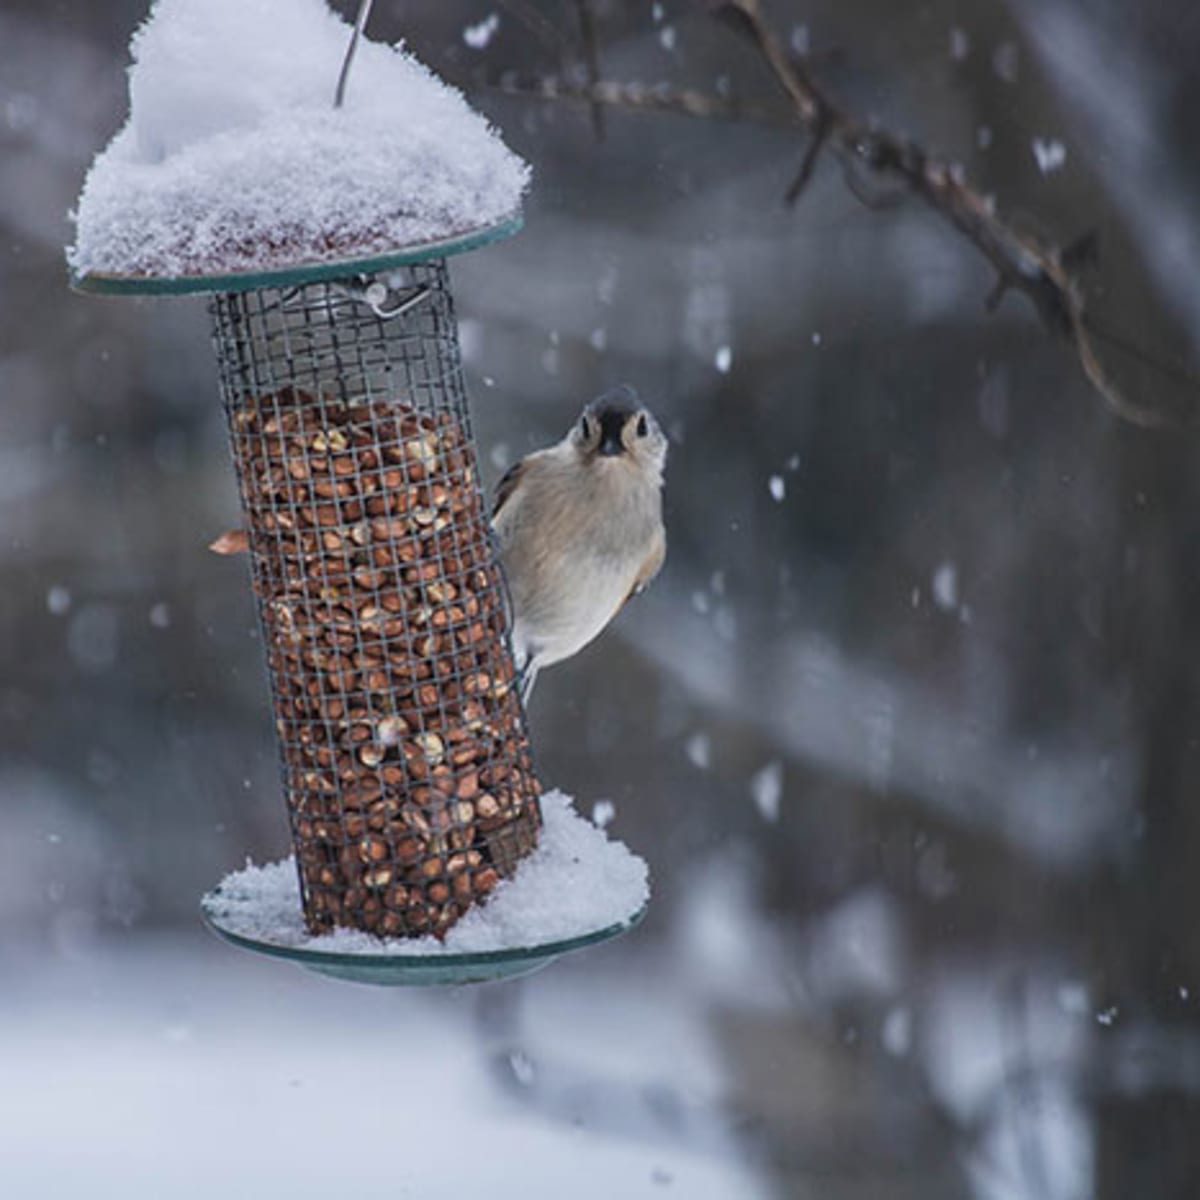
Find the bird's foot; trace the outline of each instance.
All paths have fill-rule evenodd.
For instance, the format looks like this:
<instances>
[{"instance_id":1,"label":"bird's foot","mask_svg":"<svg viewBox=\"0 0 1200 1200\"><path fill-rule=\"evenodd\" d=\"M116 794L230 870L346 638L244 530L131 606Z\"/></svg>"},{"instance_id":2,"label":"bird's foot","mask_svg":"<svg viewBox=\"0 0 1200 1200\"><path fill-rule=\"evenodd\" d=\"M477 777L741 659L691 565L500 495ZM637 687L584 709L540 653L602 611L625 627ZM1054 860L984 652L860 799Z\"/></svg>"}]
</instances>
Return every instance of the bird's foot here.
<instances>
[{"instance_id":1,"label":"bird's foot","mask_svg":"<svg viewBox=\"0 0 1200 1200\"><path fill-rule=\"evenodd\" d=\"M522 706L528 706L532 692L538 673L538 668L534 659L530 659L525 664L519 675Z\"/></svg>"}]
</instances>

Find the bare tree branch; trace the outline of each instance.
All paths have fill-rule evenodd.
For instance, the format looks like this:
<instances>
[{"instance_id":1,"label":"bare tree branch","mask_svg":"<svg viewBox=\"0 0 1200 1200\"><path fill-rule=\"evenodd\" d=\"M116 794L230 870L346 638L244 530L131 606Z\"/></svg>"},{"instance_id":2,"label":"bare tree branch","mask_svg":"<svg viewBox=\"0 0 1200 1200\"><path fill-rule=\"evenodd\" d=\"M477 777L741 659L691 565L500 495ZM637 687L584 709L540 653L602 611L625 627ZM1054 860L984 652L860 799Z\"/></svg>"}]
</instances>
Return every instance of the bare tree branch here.
<instances>
[{"instance_id":1,"label":"bare tree branch","mask_svg":"<svg viewBox=\"0 0 1200 1200\"><path fill-rule=\"evenodd\" d=\"M711 11L740 34L760 53L804 125L845 160L865 167L875 176L898 179L977 247L997 271L997 284L987 299L993 309L1007 289L1025 293L1049 329L1072 343L1085 374L1113 411L1124 419L1149 428L1167 423L1163 413L1132 402L1104 367L1092 343L1092 325L1071 254L1014 229L996 214L993 204L968 184L961 170L931 157L917 143L869 126L833 103L806 71L786 50L763 16L759 0L703 0Z\"/></svg>"},{"instance_id":2,"label":"bare tree branch","mask_svg":"<svg viewBox=\"0 0 1200 1200\"><path fill-rule=\"evenodd\" d=\"M1070 344L1088 380L1117 416L1142 427L1158 427L1175 422L1165 411L1133 402L1114 379L1097 352L1094 337L1122 350L1132 359L1199 393L1200 376L1188 366L1164 362L1127 338L1100 325L1088 308L1079 273L1095 263L1098 241L1092 232L1063 247L1018 229L998 215L991 200L969 184L961 168L931 156L918 143L867 123L837 104L812 76L812 58L793 55L765 20L759 0L700 0L701 5L760 55L781 92L786 105L714 96L697 90L600 80L598 38L588 0L577 0L587 83L570 78L523 80L511 72L482 82L505 93L542 99L575 101L589 106L596 137L603 137L602 107L665 112L701 119L734 121L806 130L811 139L784 200L795 204L813 176L822 153L828 151L839 160L846 186L861 203L874 210L892 206L907 195L918 197L976 247L996 271L996 281L984 304L992 312L1010 290L1024 294L1049 330ZM563 36L524 0L501 0L547 43L567 59L579 57L563 49ZM867 177L882 185L878 190L866 187Z\"/></svg>"}]
</instances>

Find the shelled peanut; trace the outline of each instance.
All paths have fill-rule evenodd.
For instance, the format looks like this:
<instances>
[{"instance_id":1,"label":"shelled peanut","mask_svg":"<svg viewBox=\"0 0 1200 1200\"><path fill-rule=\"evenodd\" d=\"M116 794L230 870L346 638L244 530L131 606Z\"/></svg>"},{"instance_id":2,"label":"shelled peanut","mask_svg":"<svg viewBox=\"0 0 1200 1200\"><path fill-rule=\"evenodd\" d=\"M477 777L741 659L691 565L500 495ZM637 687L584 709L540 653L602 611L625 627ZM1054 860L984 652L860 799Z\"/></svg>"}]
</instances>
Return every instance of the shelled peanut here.
<instances>
[{"instance_id":1,"label":"shelled peanut","mask_svg":"<svg viewBox=\"0 0 1200 1200\"><path fill-rule=\"evenodd\" d=\"M344 403L288 388L236 408L231 421L267 650L288 797L310 929L344 925L384 935L444 933L472 903L485 897L536 841L539 796L504 639L504 599L465 432L450 413L429 414L389 401Z\"/></svg>"}]
</instances>

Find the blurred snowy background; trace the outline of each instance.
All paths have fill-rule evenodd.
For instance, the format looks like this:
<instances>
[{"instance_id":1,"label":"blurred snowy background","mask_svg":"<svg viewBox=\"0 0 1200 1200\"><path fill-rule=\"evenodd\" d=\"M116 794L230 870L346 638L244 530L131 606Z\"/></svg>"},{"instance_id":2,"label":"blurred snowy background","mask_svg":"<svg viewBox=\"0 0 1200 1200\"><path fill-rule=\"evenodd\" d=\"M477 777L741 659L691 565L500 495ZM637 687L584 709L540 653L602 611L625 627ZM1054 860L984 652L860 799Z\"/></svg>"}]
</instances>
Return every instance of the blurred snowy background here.
<instances>
[{"instance_id":1,"label":"blurred snowy background","mask_svg":"<svg viewBox=\"0 0 1200 1200\"><path fill-rule=\"evenodd\" d=\"M511 97L479 80L556 67L514 13L535 10L577 42L575 4L376 0L371 36L407 40L427 64L462 85L536 171L523 235L453 264L484 465L490 474L566 429L582 401L619 379L635 383L672 431L666 573L598 644L542 678L531 713L542 772L650 861L657 898L637 934L524 982L455 994L392 994L336 984L220 947L199 928L197 897L247 856L277 858L288 847L245 567L203 549L238 517L202 303L87 299L67 292L62 249L85 166L125 118L125 49L143 0L2 0L0 30L0 1172L12 1197L378 1194L558 1197L818 1197L822 1200L1184 1200L1200 1179L1200 805L1199 480L1191 431L1146 432L1115 419L1019 297L983 313L992 280L976 252L914 202L869 212L826 163L794 212L781 203L803 148L786 130L611 111L597 143L586 108ZM1063 242L1097 229L1104 321L1169 363L1198 355L1200 9L1184 0L777 0L766 10L842 101L959 162L1019 225ZM775 99L760 63L696 3L595 0L603 76ZM1184 385L1128 359L1128 382L1146 404L1178 405Z\"/></svg>"}]
</instances>

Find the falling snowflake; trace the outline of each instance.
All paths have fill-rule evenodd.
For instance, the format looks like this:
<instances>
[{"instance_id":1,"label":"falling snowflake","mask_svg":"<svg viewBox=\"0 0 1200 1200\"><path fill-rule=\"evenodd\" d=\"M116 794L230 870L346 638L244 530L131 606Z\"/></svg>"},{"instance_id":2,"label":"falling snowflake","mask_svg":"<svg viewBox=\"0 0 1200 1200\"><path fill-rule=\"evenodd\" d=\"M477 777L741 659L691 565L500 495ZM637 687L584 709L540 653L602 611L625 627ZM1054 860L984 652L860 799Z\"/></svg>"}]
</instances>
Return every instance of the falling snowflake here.
<instances>
[{"instance_id":1,"label":"falling snowflake","mask_svg":"<svg viewBox=\"0 0 1200 1200\"><path fill-rule=\"evenodd\" d=\"M1056 139L1043 139L1036 136L1032 142L1032 151L1040 172L1044 175L1048 175L1062 168L1066 161L1067 154L1066 149L1062 142Z\"/></svg>"},{"instance_id":2,"label":"falling snowflake","mask_svg":"<svg viewBox=\"0 0 1200 1200\"><path fill-rule=\"evenodd\" d=\"M997 47L992 57L992 64L995 74L1006 83L1016 83L1019 77L1020 55L1018 47L1014 42L1004 42Z\"/></svg>"},{"instance_id":3,"label":"falling snowflake","mask_svg":"<svg viewBox=\"0 0 1200 1200\"><path fill-rule=\"evenodd\" d=\"M500 18L498 14L493 13L476 24L465 27L462 36L467 46L475 50L482 50L486 48L499 28Z\"/></svg>"},{"instance_id":4,"label":"falling snowflake","mask_svg":"<svg viewBox=\"0 0 1200 1200\"><path fill-rule=\"evenodd\" d=\"M1073 1016L1081 1016L1087 1013L1089 1006L1089 999L1086 986L1078 981L1070 981L1060 985L1057 991L1057 1002L1062 1011Z\"/></svg>"},{"instance_id":5,"label":"falling snowflake","mask_svg":"<svg viewBox=\"0 0 1200 1200\"><path fill-rule=\"evenodd\" d=\"M685 750L691 764L701 770L707 770L711 763L711 743L706 733L698 732L690 737L686 743Z\"/></svg>"},{"instance_id":6,"label":"falling snowflake","mask_svg":"<svg viewBox=\"0 0 1200 1200\"><path fill-rule=\"evenodd\" d=\"M908 1053L912 1044L912 1015L910 1010L901 1005L890 1010L885 1017L881 1031L881 1040L885 1050L894 1057L902 1057Z\"/></svg>"},{"instance_id":7,"label":"falling snowflake","mask_svg":"<svg viewBox=\"0 0 1200 1200\"><path fill-rule=\"evenodd\" d=\"M932 581L932 591L934 600L938 607L944 611L949 611L955 608L958 602L958 584L957 569L953 563L947 562L938 566L934 573Z\"/></svg>"},{"instance_id":8,"label":"falling snowflake","mask_svg":"<svg viewBox=\"0 0 1200 1200\"><path fill-rule=\"evenodd\" d=\"M509 1064L514 1078L522 1087L529 1087L533 1084L535 1077L535 1068L533 1062L524 1051L518 1050L509 1054Z\"/></svg>"},{"instance_id":9,"label":"falling snowflake","mask_svg":"<svg viewBox=\"0 0 1200 1200\"><path fill-rule=\"evenodd\" d=\"M601 829L605 829L615 816L616 810L613 802L606 800L599 800L592 807L592 823Z\"/></svg>"},{"instance_id":10,"label":"falling snowflake","mask_svg":"<svg viewBox=\"0 0 1200 1200\"><path fill-rule=\"evenodd\" d=\"M750 784L751 795L762 818L772 825L778 821L783 788L783 767L779 761L772 761L755 774L751 779Z\"/></svg>"},{"instance_id":11,"label":"falling snowflake","mask_svg":"<svg viewBox=\"0 0 1200 1200\"><path fill-rule=\"evenodd\" d=\"M46 597L47 610L53 615L58 616L64 615L71 609L72 597L70 590L62 585L55 585L48 589Z\"/></svg>"}]
</instances>

